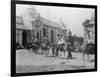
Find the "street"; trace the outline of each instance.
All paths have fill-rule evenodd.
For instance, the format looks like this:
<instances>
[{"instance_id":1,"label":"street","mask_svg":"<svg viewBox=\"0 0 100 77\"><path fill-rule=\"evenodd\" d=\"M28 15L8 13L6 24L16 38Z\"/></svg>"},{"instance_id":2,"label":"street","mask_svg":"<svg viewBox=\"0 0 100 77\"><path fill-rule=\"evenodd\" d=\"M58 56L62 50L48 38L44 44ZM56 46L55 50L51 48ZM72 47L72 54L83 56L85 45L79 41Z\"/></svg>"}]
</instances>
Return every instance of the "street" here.
<instances>
[{"instance_id":1,"label":"street","mask_svg":"<svg viewBox=\"0 0 100 77\"><path fill-rule=\"evenodd\" d=\"M66 51L66 55L64 57L63 55L58 57L52 57L51 53L47 56L39 54L36 54L28 51L28 50L23 49L21 50L16 50L16 73L20 73L31 72L38 72L49 71L53 71L66 70L70 70L85 69L89 69L94 68L94 61L92 61L88 60L87 56L85 56L85 61L83 61L83 58L82 53L74 53L74 52L72 53L73 57L72 59L66 59L68 53ZM91 55L90 58L91 60L94 59L94 55Z\"/></svg>"}]
</instances>

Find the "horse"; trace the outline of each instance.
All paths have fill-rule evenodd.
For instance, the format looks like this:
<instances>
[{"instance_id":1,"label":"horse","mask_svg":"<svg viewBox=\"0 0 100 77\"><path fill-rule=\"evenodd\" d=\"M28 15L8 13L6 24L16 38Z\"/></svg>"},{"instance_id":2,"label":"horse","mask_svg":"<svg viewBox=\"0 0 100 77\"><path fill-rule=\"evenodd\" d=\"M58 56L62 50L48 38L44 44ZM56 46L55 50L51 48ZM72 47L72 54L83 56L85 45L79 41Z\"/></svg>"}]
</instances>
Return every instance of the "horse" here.
<instances>
[{"instance_id":1,"label":"horse","mask_svg":"<svg viewBox=\"0 0 100 77\"><path fill-rule=\"evenodd\" d=\"M32 42L34 41L30 42L26 45L26 49L30 51L31 52L33 52L37 54L39 50L40 45L38 41L36 42Z\"/></svg>"},{"instance_id":2,"label":"horse","mask_svg":"<svg viewBox=\"0 0 100 77\"><path fill-rule=\"evenodd\" d=\"M40 43L38 42L34 42L33 50L34 50L36 54L39 54Z\"/></svg>"},{"instance_id":3,"label":"horse","mask_svg":"<svg viewBox=\"0 0 100 77\"><path fill-rule=\"evenodd\" d=\"M43 42L45 41L41 42L41 50L42 54L48 55L49 54L50 44L49 42Z\"/></svg>"},{"instance_id":4,"label":"horse","mask_svg":"<svg viewBox=\"0 0 100 77\"><path fill-rule=\"evenodd\" d=\"M59 52L63 53L65 57L66 48L65 50L65 44L59 44L61 45L56 45L56 56L59 56ZM61 57L61 54L60 55Z\"/></svg>"}]
</instances>

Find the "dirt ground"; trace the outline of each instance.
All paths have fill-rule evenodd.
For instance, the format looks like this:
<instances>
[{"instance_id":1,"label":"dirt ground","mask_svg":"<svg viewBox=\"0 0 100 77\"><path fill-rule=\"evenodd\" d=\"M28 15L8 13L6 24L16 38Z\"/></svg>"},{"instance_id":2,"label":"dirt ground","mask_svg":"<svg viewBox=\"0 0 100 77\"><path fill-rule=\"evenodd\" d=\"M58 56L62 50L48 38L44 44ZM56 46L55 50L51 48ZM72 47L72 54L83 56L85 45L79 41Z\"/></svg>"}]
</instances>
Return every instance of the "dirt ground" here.
<instances>
[{"instance_id":1,"label":"dirt ground","mask_svg":"<svg viewBox=\"0 0 100 77\"><path fill-rule=\"evenodd\" d=\"M89 69L94 68L94 63L95 65L94 61L91 61L93 58L94 60L94 55L92 55L90 56L90 60L87 58L87 56L85 56L85 61L83 61L83 58L82 53L72 53L73 57L72 59L66 59L68 53L66 51L66 55L64 57L63 55L59 57L53 57L52 58L51 53L47 56L39 54L35 54L26 50L22 49L24 50L17 50L16 53L16 73L20 73L33 72L39 72L50 71L69 70Z\"/></svg>"}]
</instances>

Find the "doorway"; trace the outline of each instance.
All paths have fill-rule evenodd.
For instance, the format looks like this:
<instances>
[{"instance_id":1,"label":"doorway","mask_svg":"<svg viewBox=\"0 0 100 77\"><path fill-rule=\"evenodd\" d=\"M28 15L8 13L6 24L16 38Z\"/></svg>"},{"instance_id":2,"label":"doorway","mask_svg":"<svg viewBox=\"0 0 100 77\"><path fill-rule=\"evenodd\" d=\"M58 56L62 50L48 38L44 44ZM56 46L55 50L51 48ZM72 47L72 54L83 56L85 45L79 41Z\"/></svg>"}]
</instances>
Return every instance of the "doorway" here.
<instances>
[{"instance_id":1,"label":"doorway","mask_svg":"<svg viewBox=\"0 0 100 77\"><path fill-rule=\"evenodd\" d=\"M46 30L47 29L43 28L43 38L46 37Z\"/></svg>"},{"instance_id":2,"label":"doorway","mask_svg":"<svg viewBox=\"0 0 100 77\"><path fill-rule=\"evenodd\" d=\"M54 37L53 36L54 34L52 29L51 32L51 42L54 42Z\"/></svg>"},{"instance_id":3,"label":"doorway","mask_svg":"<svg viewBox=\"0 0 100 77\"><path fill-rule=\"evenodd\" d=\"M22 43L25 48L27 41L27 31L24 30L22 33Z\"/></svg>"}]
</instances>

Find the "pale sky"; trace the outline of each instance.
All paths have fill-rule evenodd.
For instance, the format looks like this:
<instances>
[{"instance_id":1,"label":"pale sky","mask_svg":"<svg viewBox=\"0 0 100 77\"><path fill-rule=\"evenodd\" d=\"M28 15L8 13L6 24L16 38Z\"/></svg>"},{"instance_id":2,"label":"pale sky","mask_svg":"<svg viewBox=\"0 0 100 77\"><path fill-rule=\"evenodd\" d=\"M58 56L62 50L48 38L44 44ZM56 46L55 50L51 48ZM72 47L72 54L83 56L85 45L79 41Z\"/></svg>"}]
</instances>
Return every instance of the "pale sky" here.
<instances>
[{"instance_id":1,"label":"pale sky","mask_svg":"<svg viewBox=\"0 0 100 77\"><path fill-rule=\"evenodd\" d=\"M94 12L94 9L84 8L78 8L74 7L76 8L70 7L65 7L51 6L44 6L34 5L30 5L36 8L37 12L39 12L42 17L46 18L55 22L59 23L60 19L61 18L66 25L71 29L73 35L74 34L75 34L79 36L83 36L84 33L82 24L86 19L91 17L93 12ZM25 11L27 11L27 7L28 8L31 6L29 5L21 5L17 4L16 7L16 15L20 16L18 15L24 15Z\"/></svg>"}]
</instances>

